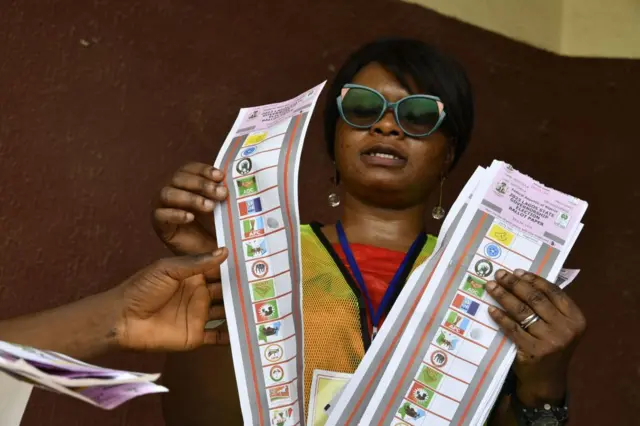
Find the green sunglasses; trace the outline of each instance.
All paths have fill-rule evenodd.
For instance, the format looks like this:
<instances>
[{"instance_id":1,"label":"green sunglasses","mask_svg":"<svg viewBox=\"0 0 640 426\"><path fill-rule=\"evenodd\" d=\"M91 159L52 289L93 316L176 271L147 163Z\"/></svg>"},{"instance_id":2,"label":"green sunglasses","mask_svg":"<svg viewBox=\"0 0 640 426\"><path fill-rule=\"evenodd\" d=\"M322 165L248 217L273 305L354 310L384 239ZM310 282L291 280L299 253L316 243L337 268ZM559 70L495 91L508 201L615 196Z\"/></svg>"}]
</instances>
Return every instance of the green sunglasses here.
<instances>
[{"instance_id":1,"label":"green sunglasses","mask_svg":"<svg viewBox=\"0 0 640 426\"><path fill-rule=\"evenodd\" d=\"M383 117L387 110L392 109L397 123L405 134L414 137L424 137L430 135L438 129L446 116L443 104L439 97L427 95L411 95L392 103L387 101L382 94L372 88L355 84L346 84L343 88L340 95L337 99L337 105L341 118L352 127L362 129L369 129Z\"/></svg>"}]
</instances>

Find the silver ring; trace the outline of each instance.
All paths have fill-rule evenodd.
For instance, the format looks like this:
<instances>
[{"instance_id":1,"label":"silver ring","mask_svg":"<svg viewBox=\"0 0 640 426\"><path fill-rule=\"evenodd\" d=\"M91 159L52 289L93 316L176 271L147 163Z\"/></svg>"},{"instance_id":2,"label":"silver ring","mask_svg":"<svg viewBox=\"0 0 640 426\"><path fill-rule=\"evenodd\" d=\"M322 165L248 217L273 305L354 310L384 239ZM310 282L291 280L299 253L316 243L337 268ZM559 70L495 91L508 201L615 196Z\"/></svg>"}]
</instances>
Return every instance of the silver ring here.
<instances>
[{"instance_id":1,"label":"silver ring","mask_svg":"<svg viewBox=\"0 0 640 426\"><path fill-rule=\"evenodd\" d=\"M522 321L520 322L520 326L525 330L540 319L540 318L537 314L533 313Z\"/></svg>"}]
</instances>

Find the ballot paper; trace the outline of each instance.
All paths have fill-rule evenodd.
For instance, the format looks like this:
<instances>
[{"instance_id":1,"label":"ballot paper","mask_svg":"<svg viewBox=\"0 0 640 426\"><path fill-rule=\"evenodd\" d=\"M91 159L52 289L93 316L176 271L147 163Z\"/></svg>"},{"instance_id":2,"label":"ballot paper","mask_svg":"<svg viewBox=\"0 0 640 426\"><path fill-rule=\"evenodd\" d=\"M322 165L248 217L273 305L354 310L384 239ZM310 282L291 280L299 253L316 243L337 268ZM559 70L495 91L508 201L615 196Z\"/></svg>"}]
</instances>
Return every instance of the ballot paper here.
<instances>
[{"instance_id":1,"label":"ballot paper","mask_svg":"<svg viewBox=\"0 0 640 426\"><path fill-rule=\"evenodd\" d=\"M439 234L437 244L431 256L411 274L379 331L356 371L333 408L325 425L337 426L357 424L374 392L399 340L411 317L429 284L435 268L441 259L444 250L469 202L485 171L483 167L478 167L463 189L454 203L444 221Z\"/></svg>"},{"instance_id":2,"label":"ballot paper","mask_svg":"<svg viewBox=\"0 0 640 426\"><path fill-rule=\"evenodd\" d=\"M498 304L486 293L485 286L498 269L514 270L519 268L532 271L554 282L558 277L562 266L582 227L581 220L587 208L587 203L544 186L500 161L494 161L490 168L480 172L481 178L463 211L454 208L450 214L458 217L450 230L445 227L439 236L446 239L424 267L414 271L376 339L402 336L381 357L379 349L388 343L375 341L371 349L379 353L368 353L340 397L327 423L333 425L482 425L498 395L515 355L515 347L500 331L488 314L487 307ZM405 294L415 290L415 286L424 287L417 304ZM405 327L398 327L397 319L409 313L410 318ZM575 274L567 273L566 286ZM415 285L416 274L422 275Z\"/></svg>"},{"instance_id":3,"label":"ballot paper","mask_svg":"<svg viewBox=\"0 0 640 426\"><path fill-rule=\"evenodd\" d=\"M33 348L0 341L0 371L7 374L15 379L43 389L70 396L101 408L110 410L135 397L147 394L167 392L167 389L154 383L158 378L160 374L147 374L110 369L88 364L55 352L40 350Z\"/></svg>"},{"instance_id":4,"label":"ballot paper","mask_svg":"<svg viewBox=\"0 0 640 426\"><path fill-rule=\"evenodd\" d=\"M301 286L301 269L297 178L304 137L319 95L325 82L286 102L241 109L213 165L225 173L225 183L230 192L226 201L216 206L214 214L218 245L229 248L229 256L221 268L223 295L234 366L244 423L248 425L268 426L292 426L305 423L303 337Z\"/></svg>"},{"instance_id":5,"label":"ballot paper","mask_svg":"<svg viewBox=\"0 0 640 426\"><path fill-rule=\"evenodd\" d=\"M310 392L308 413L307 426L321 426L325 425L328 415L333 405L344 389L344 387L351 378L351 374L315 369L313 373Z\"/></svg>"}]
</instances>

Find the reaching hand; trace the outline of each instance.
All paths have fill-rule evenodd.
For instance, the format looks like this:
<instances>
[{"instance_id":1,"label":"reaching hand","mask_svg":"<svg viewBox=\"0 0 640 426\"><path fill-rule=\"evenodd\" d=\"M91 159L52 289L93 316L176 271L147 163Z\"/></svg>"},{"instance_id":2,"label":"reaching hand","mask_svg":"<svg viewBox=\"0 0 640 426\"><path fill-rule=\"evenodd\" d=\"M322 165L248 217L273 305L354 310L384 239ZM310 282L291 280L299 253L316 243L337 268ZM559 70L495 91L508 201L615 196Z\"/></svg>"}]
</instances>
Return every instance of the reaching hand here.
<instances>
[{"instance_id":1,"label":"reaching hand","mask_svg":"<svg viewBox=\"0 0 640 426\"><path fill-rule=\"evenodd\" d=\"M204 326L207 321L224 317L224 312L216 307L211 307L212 298L221 298L220 282L207 284L204 275L219 280L220 264L226 259L228 252L223 248L213 253L163 259L142 270L131 277L120 286L122 306L122 314L116 326L116 340L120 347L136 350L164 350L173 351L193 349L203 344L228 344L228 336L224 331L217 329L205 331Z\"/></svg>"}]
</instances>

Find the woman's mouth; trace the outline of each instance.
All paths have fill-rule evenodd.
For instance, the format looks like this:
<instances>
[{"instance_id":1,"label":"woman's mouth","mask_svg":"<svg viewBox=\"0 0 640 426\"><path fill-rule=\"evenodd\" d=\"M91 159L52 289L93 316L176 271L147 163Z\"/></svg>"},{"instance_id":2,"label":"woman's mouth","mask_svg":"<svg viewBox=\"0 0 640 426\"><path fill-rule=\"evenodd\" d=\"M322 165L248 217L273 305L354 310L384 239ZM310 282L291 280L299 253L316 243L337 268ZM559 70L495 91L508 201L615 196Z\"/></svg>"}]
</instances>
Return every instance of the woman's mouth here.
<instances>
[{"instance_id":1,"label":"woman's mouth","mask_svg":"<svg viewBox=\"0 0 640 426\"><path fill-rule=\"evenodd\" d=\"M384 145L377 145L366 150L361 153L361 158L364 163L369 166L380 167L388 167L395 168L404 167L407 162L407 158L400 152L392 146Z\"/></svg>"}]
</instances>

